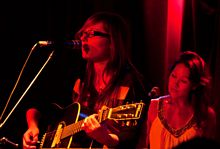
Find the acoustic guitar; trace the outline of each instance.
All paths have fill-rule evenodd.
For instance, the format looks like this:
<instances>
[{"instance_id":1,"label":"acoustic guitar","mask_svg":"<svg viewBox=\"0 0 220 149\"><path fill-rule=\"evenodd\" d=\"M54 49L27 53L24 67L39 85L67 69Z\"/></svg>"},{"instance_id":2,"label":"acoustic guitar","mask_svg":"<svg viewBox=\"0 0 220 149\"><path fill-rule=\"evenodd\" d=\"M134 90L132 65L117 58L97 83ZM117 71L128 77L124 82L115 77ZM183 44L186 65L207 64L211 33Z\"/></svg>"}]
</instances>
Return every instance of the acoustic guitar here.
<instances>
[{"instance_id":1,"label":"acoustic guitar","mask_svg":"<svg viewBox=\"0 0 220 149\"><path fill-rule=\"evenodd\" d=\"M48 148L69 148L73 146L77 146L77 134L85 131L82 131L81 127L84 120L88 115L82 112L81 105L77 102L76 102L61 110L63 111L63 115L62 120L57 123L52 131L48 131L44 134L43 135L41 140L39 143L38 147L39 149ZM100 123L106 120L113 120L121 123L122 128L123 126L127 127L137 125L137 120L141 118L142 111L144 104L143 102L138 102L140 103L135 103L123 105L117 107L111 108L104 106L99 110L98 115L98 119L99 123ZM92 146L91 145L92 140L88 146Z\"/></svg>"}]
</instances>

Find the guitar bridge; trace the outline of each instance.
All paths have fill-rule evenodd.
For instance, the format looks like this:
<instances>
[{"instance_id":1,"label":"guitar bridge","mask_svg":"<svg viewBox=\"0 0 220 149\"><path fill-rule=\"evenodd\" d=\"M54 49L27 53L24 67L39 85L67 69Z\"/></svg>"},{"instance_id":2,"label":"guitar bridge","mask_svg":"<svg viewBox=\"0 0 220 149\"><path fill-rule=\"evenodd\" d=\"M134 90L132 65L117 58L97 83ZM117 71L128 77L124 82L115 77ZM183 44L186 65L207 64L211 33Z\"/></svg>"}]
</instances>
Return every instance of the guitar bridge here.
<instances>
[{"instance_id":1,"label":"guitar bridge","mask_svg":"<svg viewBox=\"0 0 220 149\"><path fill-rule=\"evenodd\" d=\"M56 131L53 141L51 145L51 147L56 147L60 142L61 137L64 125L66 125L62 122L60 123L59 124Z\"/></svg>"}]
</instances>

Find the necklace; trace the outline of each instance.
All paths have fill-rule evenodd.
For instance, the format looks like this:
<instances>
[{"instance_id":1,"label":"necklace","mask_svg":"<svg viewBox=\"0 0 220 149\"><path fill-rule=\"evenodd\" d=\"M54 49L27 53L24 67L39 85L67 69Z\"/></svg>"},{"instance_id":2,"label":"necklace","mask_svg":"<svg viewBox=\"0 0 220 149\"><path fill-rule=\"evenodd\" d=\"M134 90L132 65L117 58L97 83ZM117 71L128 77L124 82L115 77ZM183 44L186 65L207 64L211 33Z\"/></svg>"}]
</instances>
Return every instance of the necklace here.
<instances>
[{"instance_id":1,"label":"necklace","mask_svg":"<svg viewBox=\"0 0 220 149\"><path fill-rule=\"evenodd\" d=\"M100 94L101 94L105 88L106 87L105 83L97 83L95 86L95 88L99 95Z\"/></svg>"},{"instance_id":2,"label":"necklace","mask_svg":"<svg viewBox=\"0 0 220 149\"><path fill-rule=\"evenodd\" d=\"M101 94L103 92L104 88L103 87L99 87L97 90L98 94Z\"/></svg>"},{"instance_id":3,"label":"necklace","mask_svg":"<svg viewBox=\"0 0 220 149\"><path fill-rule=\"evenodd\" d=\"M95 82L94 80L94 85L96 90L98 93L99 94L100 94L105 90L106 86L108 83L110 79L110 75L106 75L105 77L104 75L104 79L101 75L101 77L96 77Z\"/></svg>"}]
</instances>

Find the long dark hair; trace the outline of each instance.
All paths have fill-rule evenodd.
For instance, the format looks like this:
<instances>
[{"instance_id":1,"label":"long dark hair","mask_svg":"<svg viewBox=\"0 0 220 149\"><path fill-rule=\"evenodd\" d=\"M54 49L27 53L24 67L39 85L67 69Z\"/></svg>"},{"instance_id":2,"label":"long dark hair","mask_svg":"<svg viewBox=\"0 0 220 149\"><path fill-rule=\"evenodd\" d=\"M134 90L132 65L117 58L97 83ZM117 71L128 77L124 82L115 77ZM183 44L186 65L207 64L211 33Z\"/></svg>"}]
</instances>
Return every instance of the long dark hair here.
<instances>
[{"instance_id":1,"label":"long dark hair","mask_svg":"<svg viewBox=\"0 0 220 149\"><path fill-rule=\"evenodd\" d=\"M109 98L112 93L116 93L117 91L118 84L122 78L125 73L131 69L135 70L136 71L138 75L140 75L131 62L130 57L130 53L131 47L129 26L122 16L119 15L115 13L109 12L98 12L93 15L87 19L83 26L76 34L76 38L79 38L80 33L82 32L88 27L95 24L102 22L104 25L106 31L110 36L111 47L110 58L104 72L102 75L103 77L105 73L113 72L113 74L112 78L108 84L107 84L105 89L97 101L99 105L98 107L100 107L104 104L109 106L113 106L117 104L118 104L116 100L116 99L109 101ZM93 62L87 61L86 75L84 79L84 87L82 91L82 98L84 98L85 91L86 92L92 88L93 88L94 70L93 66Z\"/></svg>"},{"instance_id":2,"label":"long dark hair","mask_svg":"<svg viewBox=\"0 0 220 149\"><path fill-rule=\"evenodd\" d=\"M193 106L194 110L194 116L198 125L201 127L205 127L203 123L204 121L205 123L208 118L208 109L210 105L210 94L211 82L211 78L208 66L207 65L203 59L197 53L190 51L186 51L182 53L181 54L177 60L171 68L171 72L175 67L176 65L181 63L184 64L190 71L190 73L189 80L197 87L191 91L190 94L188 103L189 103Z\"/></svg>"}]
</instances>

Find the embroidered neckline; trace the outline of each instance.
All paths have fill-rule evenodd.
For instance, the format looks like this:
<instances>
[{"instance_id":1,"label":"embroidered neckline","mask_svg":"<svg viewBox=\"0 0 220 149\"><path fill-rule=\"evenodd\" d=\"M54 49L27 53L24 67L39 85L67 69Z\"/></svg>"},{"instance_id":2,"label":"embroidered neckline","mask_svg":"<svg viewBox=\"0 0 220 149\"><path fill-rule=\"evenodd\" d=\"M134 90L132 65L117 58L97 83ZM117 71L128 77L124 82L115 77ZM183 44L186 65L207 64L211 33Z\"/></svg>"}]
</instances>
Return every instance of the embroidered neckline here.
<instances>
[{"instance_id":1,"label":"embroidered neckline","mask_svg":"<svg viewBox=\"0 0 220 149\"><path fill-rule=\"evenodd\" d=\"M188 121L186 125L181 128L177 129L171 127L165 119L163 115L164 114L163 105L163 100L159 100L158 112L158 116L161 122L164 126L171 134L177 138L178 137L182 135L185 131L189 129L193 126L195 125L195 119L193 115L192 118Z\"/></svg>"}]
</instances>

